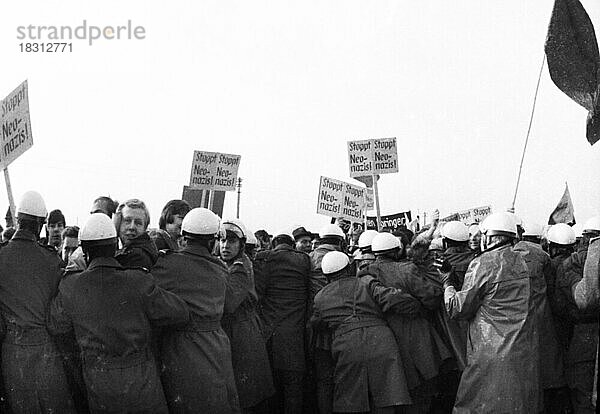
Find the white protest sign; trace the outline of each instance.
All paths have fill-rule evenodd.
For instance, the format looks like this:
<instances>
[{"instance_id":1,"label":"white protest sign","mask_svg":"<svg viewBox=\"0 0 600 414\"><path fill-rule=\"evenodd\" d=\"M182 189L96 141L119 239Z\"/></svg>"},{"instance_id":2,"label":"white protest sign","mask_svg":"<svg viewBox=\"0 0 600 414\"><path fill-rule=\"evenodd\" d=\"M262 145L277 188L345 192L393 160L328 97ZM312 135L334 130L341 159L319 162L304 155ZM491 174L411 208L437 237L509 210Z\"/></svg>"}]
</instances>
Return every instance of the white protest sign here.
<instances>
[{"instance_id":1,"label":"white protest sign","mask_svg":"<svg viewBox=\"0 0 600 414\"><path fill-rule=\"evenodd\" d=\"M396 138L383 138L381 139L375 139L352 141L348 141L348 150L350 177L357 177L366 176L374 174L382 174L398 172L398 162Z\"/></svg>"},{"instance_id":2,"label":"white protest sign","mask_svg":"<svg viewBox=\"0 0 600 414\"><path fill-rule=\"evenodd\" d=\"M226 191L235 191L238 170L241 158L240 155L227 154L202 151L194 151L189 187L200 189Z\"/></svg>"},{"instance_id":3,"label":"white protest sign","mask_svg":"<svg viewBox=\"0 0 600 414\"><path fill-rule=\"evenodd\" d=\"M363 213L365 206L365 188L348 183L342 181L321 176L318 196L317 209L317 214L321 214L332 217L340 218L340 217L352 222L363 222Z\"/></svg>"},{"instance_id":4,"label":"white protest sign","mask_svg":"<svg viewBox=\"0 0 600 414\"><path fill-rule=\"evenodd\" d=\"M475 223L479 223L492 213L491 206L482 206L484 207L479 207L461 211L448 216L440 221L460 221L465 224L468 225Z\"/></svg>"},{"instance_id":5,"label":"white protest sign","mask_svg":"<svg viewBox=\"0 0 600 414\"><path fill-rule=\"evenodd\" d=\"M27 81L25 81L5 98L1 103L0 119L1 121L1 129L0 170L5 168L33 145L31 130L29 106L28 99L28 88Z\"/></svg>"}]
</instances>

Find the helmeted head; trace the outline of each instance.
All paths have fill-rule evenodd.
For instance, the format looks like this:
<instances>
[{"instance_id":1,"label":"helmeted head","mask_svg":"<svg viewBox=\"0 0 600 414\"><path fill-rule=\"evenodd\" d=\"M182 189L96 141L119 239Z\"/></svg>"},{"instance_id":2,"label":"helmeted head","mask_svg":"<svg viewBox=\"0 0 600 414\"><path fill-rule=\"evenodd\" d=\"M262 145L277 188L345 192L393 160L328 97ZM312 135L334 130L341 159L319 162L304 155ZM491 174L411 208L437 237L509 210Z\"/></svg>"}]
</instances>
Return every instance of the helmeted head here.
<instances>
[{"instance_id":1,"label":"helmeted head","mask_svg":"<svg viewBox=\"0 0 600 414\"><path fill-rule=\"evenodd\" d=\"M188 239L195 240L213 240L219 236L220 224L220 218L210 210L205 208L199 207L201 208L194 208L187 213L182 222L182 235Z\"/></svg>"},{"instance_id":2,"label":"helmeted head","mask_svg":"<svg viewBox=\"0 0 600 414\"><path fill-rule=\"evenodd\" d=\"M219 249L221 258L226 262L230 262L243 254L247 235L247 229L241 220L237 219L228 219L221 222L221 237L219 241Z\"/></svg>"},{"instance_id":3,"label":"helmeted head","mask_svg":"<svg viewBox=\"0 0 600 414\"><path fill-rule=\"evenodd\" d=\"M337 251L331 251L324 255L321 264L321 269L324 275L329 277L344 270L350 263L349 257L344 253Z\"/></svg>"},{"instance_id":4,"label":"helmeted head","mask_svg":"<svg viewBox=\"0 0 600 414\"><path fill-rule=\"evenodd\" d=\"M79 232L79 237L83 251L86 255L88 262L97 257L113 257L117 246L117 232L112 220L106 215L102 213L92 213Z\"/></svg>"},{"instance_id":5,"label":"helmeted head","mask_svg":"<svg viewBox=\"0 0 600 414\"><path fill-rule=\"evenodd\" d=\"M540 243L541 239L544 229L542 225L538 223L531 221L524 221L522 225L523 229L522 236L524 240L537 243Z\"/></svg>"},{"instance_id":6,"label":"helmeted head","mask_svg":"<svg viewBox=\"0 0 600 414\"><path fill-rule=\"evenodd\" d=\"M506 212L500 212L489 215L481 224L480 229L483 235L482 240L482 251L489 249L500 244L506 244L510 242L514 239L518 238L517 226L514 214Z\"/></svg>"},{"instance_id":7,"label":"helmeted head","mask_svg":"<svg viewBox=\"0 0 600 414\"><path fill-rule=\"evenodd\" d=\"M450 221L445 223L441 230L441 235L446 247L453 245L466 245L469 240L469 231L466 225L459 221Z\"/></svg>"},{"instance_id":8,"label":"helmeted head","mask_svg":"<svg viewBox=\"0 0 600 414\"><path fill-rule=\"evenodd\" d=\"M341 227L335 224L328 224L319 229L319 244L330 244L339 246L341 248L345 240L345 234Z\"/></svg>"},{"instance_id":9,"label":"helmeted head","mask_svg":"<svg viewBox=\"0 0 600 414\"><path fill-rule=\"evenodd\" d=\"M591 237L595 237L600 236L600 216L595 216L590 218L584 223L582 233L585 236Z\"/></svg>"},{"instance_id":10,"label":"helmeted head","mask_svg":"<svg viewBox=\"0 0 600 414\"><path fill-rule=\"evenodd\" d=\"M574 251L576 240L576 234L573 228L567 224L563 223L557 223L549 228L547 235L548 245L548 252L552 258L559 256L568 256Z\"/></svg>"},{"instance_id":11,"label":"helmeted head","mask_svg":"<svg viewBox=\"0 0 600 414\"><path fill-rule=\"evenodd\" d=\"M359 248L361 252L371 252L372 242L376 235L377 236L378 232L375 230L370 229L363 232L360 236L358 240L358 248Z\"/></svg>"},{"instance_id":12,"label":"helmeted head","mask_svg":"<svg viewBox=\"0 0 600 414\"><path fill-rule=\"evenodd\" d=\"M26 230L34 234L37 239L47 215L47 211L45 203L41 195L35 191L29 191L23 194L17 207L17 224L19 229Z\"/></svg>"},{"instance_id":13,"label":"helmeted head","mask_svg":"<svg viewBox=\"0 0 600 414\"><path fill-rule=\"evenodd\" d=\"M371 249L373 253L377 256L385 256L383 255L397 256L399 255L402 247L400 240L392 234L387 232L381 232L376 235L373 239L371 245Z\"/></svg>"}]
</instances>

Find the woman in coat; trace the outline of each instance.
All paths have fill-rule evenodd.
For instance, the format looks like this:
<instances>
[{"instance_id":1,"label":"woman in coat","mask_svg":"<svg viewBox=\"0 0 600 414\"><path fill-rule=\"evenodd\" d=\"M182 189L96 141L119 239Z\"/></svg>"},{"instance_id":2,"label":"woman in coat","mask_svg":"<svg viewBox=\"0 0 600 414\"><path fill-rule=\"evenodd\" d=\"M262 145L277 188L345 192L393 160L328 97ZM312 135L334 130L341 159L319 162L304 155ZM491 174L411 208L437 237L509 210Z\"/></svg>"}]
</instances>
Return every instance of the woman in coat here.
<instances>
[{"instance_id":1,"label":"woman in coat","mask_svg":"<svg viewBox=\"0 0 600 414\"><path fill-rule=\"evenodd\" d=\"M275 393L269 361L265 343L259 324L259 320L256 310L258 299L255 288L252 263L244 251L247 230L241 221L233 219L222 223L222 237L219 243L221 259L226 263L229 269L228 288L226 292L224 313L221 323L230 340L234 374L241 408L246 412L258 412L260 403Z\"/></svg>"}]
</instances>

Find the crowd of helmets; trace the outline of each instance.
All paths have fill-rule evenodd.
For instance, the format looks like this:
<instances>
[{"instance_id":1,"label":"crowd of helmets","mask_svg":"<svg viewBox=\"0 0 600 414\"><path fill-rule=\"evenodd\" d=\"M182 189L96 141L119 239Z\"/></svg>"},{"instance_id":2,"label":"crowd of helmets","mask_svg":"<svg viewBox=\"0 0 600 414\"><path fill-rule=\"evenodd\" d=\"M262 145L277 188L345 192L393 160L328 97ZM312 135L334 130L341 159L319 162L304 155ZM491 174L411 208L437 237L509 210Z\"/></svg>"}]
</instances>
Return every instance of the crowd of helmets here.
<instances>
[{"instance_id":1,"label":"crowd of helmets","mask_svg":"<svg viewBox=\"0 0 600 414\"><path fill-rule=\"evenodd\" d=\"M339 219L313 233L300 225L270 234L266 230L250 231L240 219L222 219L206 208L192 208L183 200L171 200L164 206L157 229L149 228L150 214L142 200L132 199L119 203L106 196L97 198L83 227L69 226L60 209L48 213L42 195L32 190L21 198L15 219L3 230L0 251L0 310L3 344L0 412L176 412L319 413L348 412L411 413L482 412L595 412L594 377L597 373L598 311L579 308L574 293L583 280L589 242L600 235L600 215L586 220L580 238L567 223L546 226L524 221L510 211L492 214L480 223L441 222L437 211L430 225L414 233L408 228L372 230ZM488 287L505 277L512 282L526 271L532 281L531 291ZM108 280L122 280L122 294L141 298L114 303ZM529 345L508 336L528 330ZM506 332L496 337L478 336L485 329ZM468 296L479 282L477 298ZM89 278L107 278L99 285ZM525 298L525 310L516 309ZM525 368L535 361L535 371Z\"/></svg>"}]
</instances>

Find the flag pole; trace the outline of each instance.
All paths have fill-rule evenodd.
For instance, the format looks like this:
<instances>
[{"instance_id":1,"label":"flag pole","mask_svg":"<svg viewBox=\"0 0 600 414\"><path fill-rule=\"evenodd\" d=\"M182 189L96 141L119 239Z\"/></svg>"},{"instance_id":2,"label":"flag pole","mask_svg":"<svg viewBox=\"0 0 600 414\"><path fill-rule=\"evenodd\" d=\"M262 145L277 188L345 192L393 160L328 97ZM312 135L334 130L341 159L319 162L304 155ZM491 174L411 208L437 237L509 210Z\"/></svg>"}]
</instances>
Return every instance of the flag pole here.
<instances>
[{"instance_id":1,"label":"flag pole","mask_svg":"<svg viewBox=\"0 0 600 414\"><path fill-rule=\"evenodd\" d=\"M511 209L514 213L515 207L516 199L519 187L523 164L526 151L531 128L535 109L539 87L544 65L545 64L546 56L544 52L536 87L534 97L530 118L529 124L524 145L521 159L519 169L516 185L515 191L511 207Z\"/></svg>"}]
</instances>

